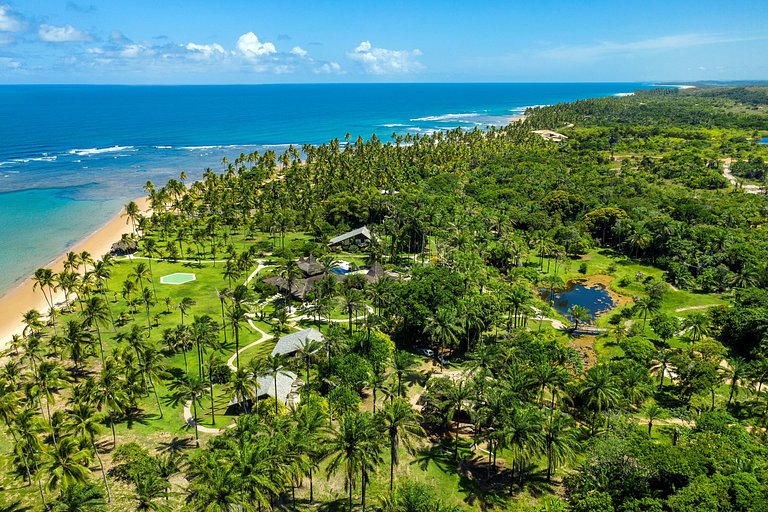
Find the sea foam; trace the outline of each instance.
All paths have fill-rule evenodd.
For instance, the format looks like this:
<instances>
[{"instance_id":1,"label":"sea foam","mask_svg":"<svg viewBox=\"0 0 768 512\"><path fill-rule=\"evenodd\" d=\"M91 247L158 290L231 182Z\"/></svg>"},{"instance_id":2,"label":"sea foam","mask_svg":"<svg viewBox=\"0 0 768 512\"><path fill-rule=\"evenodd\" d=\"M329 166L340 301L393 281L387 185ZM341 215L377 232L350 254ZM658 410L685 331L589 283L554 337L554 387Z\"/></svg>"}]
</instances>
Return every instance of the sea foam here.
<instances>
[{"instance_id":1,"label":"sea foam","mask_svg":"<svg viewBox=\"0 0 768 512\"><path fill-rule=\"evenodd\" d=\"M68 153L73 155L82 156L89 156L113 152L127 151L134 150L134 146L111 146L113 147L101 148L79 149L74 149L69 151Z\"/></svg>"},{"instance_id":2,"label":"sea foam","mask_svg":"<svg viewBox=\"0 0 768 512\"><path fill-rule=\"evenodd\" d=\"M440 122L460 120L464 118L468 118L477 117L481 115L477 113L449 113L451 114L446 114L434 116L429 116L409 119L412 121L420 122L427 121L435 121Z\"/></svg>"}]
</instances>

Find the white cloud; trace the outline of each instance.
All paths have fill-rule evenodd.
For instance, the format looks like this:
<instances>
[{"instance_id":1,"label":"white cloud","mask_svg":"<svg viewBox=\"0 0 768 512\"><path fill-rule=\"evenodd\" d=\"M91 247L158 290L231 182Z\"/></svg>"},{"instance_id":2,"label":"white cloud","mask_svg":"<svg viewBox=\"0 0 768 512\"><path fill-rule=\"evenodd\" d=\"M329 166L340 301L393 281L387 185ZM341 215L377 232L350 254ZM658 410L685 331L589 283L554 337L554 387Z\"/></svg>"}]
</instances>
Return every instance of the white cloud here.
<instances>
[{"instance_id":1,"label":"white cloud","mask_svg":"<svg viewBox=\"0 0 768 512\"><path fill-rule=\"evenodd\" d=\"M424 66L416 59L423 54L417 49L409 51L405 50L392 50L374 47L369 41L363 41L355 48L354 52L348 54L349 58L360 63L368 73L379 75L390 74L411 73L422 70Z\"/></svg>"},{"instance_id":2,"label":"white cloud","mask_svg":"<svg viewBox=\"0 0 768 512\"><path fill-rule=\"evenodd\" d=\"M146 55L147 56L154 54L154 50L146 47L140 44L128 44L119 52L120 56L128 58L135 58Z\"/></svg>"},{"instance_id":3,"label":"white cloud","mask_svg":"<svg viewBox=\"0 0 768 512\"><path fill-rule=\"evenodd\" d=\"M260 42L257 35L252 32L248 32L248 33L241 35L238 39L236 47L240 54L247 58L252 59L276 53L276 49L273 43L269 42Z\"/></svg>"},{"instance_id":4,"label":"white cloud","mask_svg":"<svg viewBox=\"0 0 768 512\"><path fill-rule=\"evenodd\" d=\"M341 65L337 62L332 61L323 64L320 66L313 69L314 74L325 74L340 73L342 70Z\"/></svg>"},{"instance_id":5,"label":"white cloud","mask_svg":"<svg viewBox=\"0 0 768 512\"><path fill-rule=\"evenodd\" d=\"M15 70L21 69L22 65L18 60L13 59L9 57L0 57L0 65L1 65L8 69Z\"/></svg>"},{"instance_id":6,"label":"white cloud","mask_svg":"<svg viewBox=\"0 0 768 512\"><path fill-rule=\"evenodd\" d=\"M560 46L538 53L542 57L561 60L595 60L609 55L626 54L644 52L664 51L709 45L762 40L766 37L738 37L714 34L701 34L691 33L665 36L621 43L606 41L591 45L574 45Z\"/></svg>"},{"instance_id":7,"label":"white cloud","mask_svg":"<svg viewBox=\"0 0 768 512\"><path fill-rule=\"evenodd\" d=\"M290 51L290 53L299 57L302 58L307 56L308 52L299 46L294 46Z\"/></svg>"},{"instance_id":8,"label":"white cloud","mask_svg":"<svg viewBox=\"0 0 768 512\"><path fill-rule=\"evenodd\" d=\"M193 58L206 59L217 56L222 56L227 53L220 44L216 43L205 45L198 44L190 42L184 47L192 54Z\"/></svg>"},{"instance_id":9,"label":"white cloud","mask_svg":"<svg viewBox=\"0 0 768 512\"><path fill-rule=\"evenodd\" d=\"M8 5L2 4L0 7L0 31L5 32L16 32L20 31L24 28L24 24L20 16L14 12L12 8Z\"/></svg>"},{"instance_id":10,"label":"white cloud","mask_svg":"<svg viewBox=\"0 0 768 512\"><path fill-rule=\"evenodd\" d=\"M91 39L91 36L85 32L81 31L70 25L58 26L43 24L38 28L38 36L42 41L49 42L68 42L87 41Z\"/></svg>"}]
</instances>

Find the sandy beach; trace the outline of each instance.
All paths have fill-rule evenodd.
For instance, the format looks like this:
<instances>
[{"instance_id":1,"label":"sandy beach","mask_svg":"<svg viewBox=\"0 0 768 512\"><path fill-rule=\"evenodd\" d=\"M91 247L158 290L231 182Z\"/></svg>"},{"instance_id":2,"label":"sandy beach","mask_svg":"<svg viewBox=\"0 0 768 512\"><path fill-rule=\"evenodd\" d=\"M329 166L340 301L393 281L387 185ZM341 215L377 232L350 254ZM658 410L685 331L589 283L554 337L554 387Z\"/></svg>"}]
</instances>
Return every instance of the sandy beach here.
<instances>
[{"instance_id":1,"label":"sandy beach","mask_svg":"<svg viewBox=\"0 0 768 512\"><path fill-rule=\"evenodd\" d=\"M14 334L21 334L23 327L20 321L23 313L32 309L36 309L43 313L47 312L48 306L40 288L34 289L34 283L31 276L0 298L0 350L4 349ZM109 252L112 244L120 239L122 235L131 232L130 223L126 223L126 218L122 217L122 210L99 229L73 246L69 248L56 259L44 266L58 272L62 270L66 253L72 251L78 252L87 251L96 259ZM133 200L139 205L142 212L147 212L149 208L148 199L144 197ZM63 292L53 297L57 303L64 300Z\"/></svg>"}]
</instances>

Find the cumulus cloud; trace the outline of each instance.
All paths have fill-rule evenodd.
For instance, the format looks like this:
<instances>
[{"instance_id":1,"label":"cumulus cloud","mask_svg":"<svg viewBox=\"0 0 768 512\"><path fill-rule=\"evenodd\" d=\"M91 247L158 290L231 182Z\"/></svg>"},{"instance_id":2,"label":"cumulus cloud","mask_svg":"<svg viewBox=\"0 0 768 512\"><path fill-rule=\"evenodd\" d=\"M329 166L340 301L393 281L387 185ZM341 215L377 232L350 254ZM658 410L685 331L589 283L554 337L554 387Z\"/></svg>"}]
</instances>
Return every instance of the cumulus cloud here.
<instances>
[{"instance_id":1,"label":"cumulus cloud","mask_svg":"<svg viewBox=\"0 0 768 512\"><path fill-rule=\"evenodd\" d=\"M38 28L38 36L40 40L47 42L52 42L56 43L63 42L70 42L87 41L91 39L90 35L85 32L81 31L70 25L58 26L43 24Z\"/></svg>"},{"instance_id":2,"label":"cumulus cloud","mask_svg":"<svg viewBox=\"0 0 768 512\"><path fill-rule=\"evenodd\" d=\"M274 44L270 42L260 42L258 36L252 32L249 32L239 37L236 45L237 49L241 55L247 58L252 59L276 53L276 49Z\"/></svg>"},{"instance_id":3,"label":"cumulus cloud","mask_svg":"<svg viewBox=\"0 0 768 512\"><path fill-rule=\"evenodd\" d=\"M222 56L226 54L226 52L220 44L216 43L203 45L190 42L184 47L192 54L193 58L208 59L218 56Z\"/></svg>"},{"instance_id":4,"label":"cumulus cloud","mask_svg":"<svg viewBox=\"0 0 768 512\"><path fill-rule=\"evenodd\" d=\"M363 41L352 52L348 54L349 58L360 63L367 72L378 75L412 73L423 69L423 65L416 59L423 54L418 48L410 51L404 50L391 50L383 48L374 47L369 41Z\"/></svg>"},{"instance_id":5,"label":"cumulus cloud","mask_svg":"<svg viewBox=\"0 0 768 512\"><path fill-rule=\"evenodd\" d=\"M332 61L323 64L313 69L314 74L330 74L343 72L342 71L341 65L336 62Z\"/></svg>"},{"instance_id":6,"label":"cumulus cloud","mask_svg":"<svg viewBox=\"0 0 768 512\"><path fill-rule=\"evenodd\" d=\"M0 32L17 32L23 30L24 26L24 23L20 15L19 15L8 5L4 4L0 4Z\"/></svg>"},{"instance_id":7,"label":"cumulus cloud","mask_svg":"<svg viewBox=\"0 0 768 512\"><path fill-rule=\"evenodd\" d=\"M307 56L308 52L299 46L294 46L290 51L290 53L297 56L302 58L306 56Z\"/></svg>"}]
</instances>

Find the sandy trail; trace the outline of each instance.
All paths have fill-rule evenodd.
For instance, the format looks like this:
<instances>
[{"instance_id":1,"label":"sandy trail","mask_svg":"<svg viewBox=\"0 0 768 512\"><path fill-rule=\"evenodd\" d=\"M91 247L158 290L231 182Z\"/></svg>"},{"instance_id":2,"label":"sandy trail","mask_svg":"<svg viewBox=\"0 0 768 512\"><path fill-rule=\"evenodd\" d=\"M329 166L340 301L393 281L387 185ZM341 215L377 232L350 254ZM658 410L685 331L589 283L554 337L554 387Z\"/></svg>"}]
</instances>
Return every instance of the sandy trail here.
<instances>
[{"instance_id":1,"label":"sandy trail","mask_svg":"<svg viewBox=\"0 0 768 512\"><path fill-rule=\"evenodd\" d=\"M724 177L728 179L731 184L747 193L754 194L762 194L766 192L762 187L755 185L744 184L730 172L730 166L732 162L732 158L726 158L723 162L723 167L722 172Z\"/></svg>"}]
</instances>

